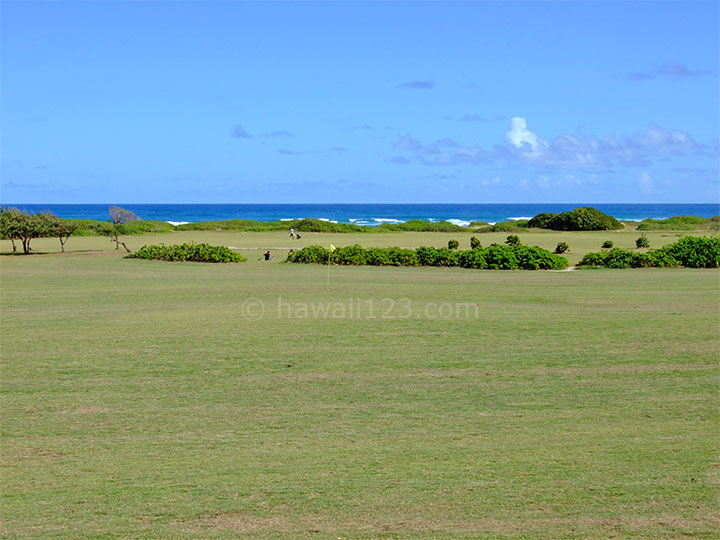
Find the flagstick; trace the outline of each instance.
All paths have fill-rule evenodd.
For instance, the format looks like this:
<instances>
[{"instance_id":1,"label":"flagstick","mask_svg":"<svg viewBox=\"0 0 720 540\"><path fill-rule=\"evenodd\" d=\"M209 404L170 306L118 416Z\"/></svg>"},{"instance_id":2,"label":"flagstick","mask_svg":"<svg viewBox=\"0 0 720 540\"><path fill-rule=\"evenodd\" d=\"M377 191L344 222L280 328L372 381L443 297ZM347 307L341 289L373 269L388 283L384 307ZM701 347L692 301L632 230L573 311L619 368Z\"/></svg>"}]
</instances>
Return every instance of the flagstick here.
<instances>
[{"instance_id":1,"label":"flagstick","mask_svg":"<svg viewBox=\"0 0 720 540\"><path fill-rule=\"evenodd\" d=\"M329 251L328 256L327 276L326 286L329 286L330 276L330 264L332 253L333 252Z\"/></svg>"}]
</instances>

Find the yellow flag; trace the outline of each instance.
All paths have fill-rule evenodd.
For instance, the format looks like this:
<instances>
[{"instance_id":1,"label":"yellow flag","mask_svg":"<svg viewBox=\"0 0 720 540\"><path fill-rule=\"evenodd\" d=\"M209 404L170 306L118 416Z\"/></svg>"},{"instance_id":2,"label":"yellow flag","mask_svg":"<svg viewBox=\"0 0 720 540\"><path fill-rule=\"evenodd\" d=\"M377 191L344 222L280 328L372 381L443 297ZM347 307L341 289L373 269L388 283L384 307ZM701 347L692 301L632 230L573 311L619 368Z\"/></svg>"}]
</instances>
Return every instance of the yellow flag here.
<instances>
[{"instance_id":1,"label":"yellow flag","mask_svg":"<svg viewBox=\"0 0 720 540\"><path fill-rule=\"evenodd\" d=\"M336 248L334 248L336 247L332 244L329 245L329 250L330 252L334 252Z\"/></svg>"}]
</instances>

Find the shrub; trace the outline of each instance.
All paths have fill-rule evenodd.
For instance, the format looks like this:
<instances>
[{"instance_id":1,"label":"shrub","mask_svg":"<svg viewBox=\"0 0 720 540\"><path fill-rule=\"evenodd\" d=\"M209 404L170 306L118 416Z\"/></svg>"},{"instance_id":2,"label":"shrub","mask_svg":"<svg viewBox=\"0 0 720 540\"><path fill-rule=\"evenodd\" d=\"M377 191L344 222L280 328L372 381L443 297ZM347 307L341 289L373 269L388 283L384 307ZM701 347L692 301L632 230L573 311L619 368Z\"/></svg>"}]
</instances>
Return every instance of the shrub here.
<instances>
[{"instance_id":1,"label":"shrub","mask_svg":"<svg viewBox=\"0 0 720 540\"><path fill-rule=\"evenodd\" d=\"M216 263L245 262L247 259L224 246L216 246L205 243L196 244L193 242L176 245L172 245L168 246L164 244L154 245L146 245L135 252L124 256L127 258L150 259L168 261L211 262Z\"/></svg>"},{"instance_id":2,"label":"shrub","mask_svg":"<svg viewBox=\"0 0 720 540\"><path fill-rule=\"evenodd\" d=\"M515 235L508 235L505 242L507 245L514 246L520 245L520 240L519 236Z\"/></svg>"},{"instance_id":3,"label":"shrub","mask_svg":"<svg viewBox=\"0 0 720 540\"><path fill-rule=\"evenodd\" d=\"M392 265L394 264L389 255L386 249L382 248L369 248L366 252L366 264L374 266L381 266Z\"/></svg>"},{"instance_id":4,"label":"shrub","mask_svg":"<svg viewBox=\"0 0 720 540\"><path fill-rule=\"evenodd\" d=\"M684 266L696 268L716 268L720 267L720 240L717 236L711 237L701 237L685 236L676 242L664 247L657 251L662 251L677 261Z\"/></svg>"},{"instance_id":5,"label":"shrub","mask_svg":"<svg viewBox=\"0 0 720 540\"><path fill-rule=\"evenodd\" d=\"M449 240L448 243L448 249L453 250L455 250L459 248L459 242L456 240Z\"/></svg>"},{"instance_id":6,"label":"shrub","mask_svg":"<svg viewBox=\"0 0 720 540\"><path fill-rule=\"evenodd\" d=\"M513 249L511 248L514 246L505 246L494 244L487 249L486 260L488 269L518 269L518 262Z\"/></svg>"},{"instance_id":7,"label":"shrub","mask_svg":"<svg viewBox=\"0 0 720 540\"><path fill-rule=\"evenodd\" d=\"M311 245L305 247L298 251L296 251L289 255L287 261L291 262L327 264L328 262L329 250L319 245Z\"/></svg>"},{"instance_id":8,"label":"shrub","mask_svg":"<svg viewBox=\"0 0 720 540\"><path fill-rule=\"evenodd\" d=\"M542 213L537 215L528 222L528 227L533 227L557 230L586 231L587 230L610 230L623 228L623 225L618 220L591 207L584 207L575 209L571 211L555 214Z\"/></svg>"},{"instance_id":9,"label":"shrub","mask_svg":"<svg viewBox=\"0 0 720 540\"><path fill-rule=\"evenodd\" d=\"M475 249L483 247L482 246L480 240L476 237L474 236L470 238L470 245L471 249Z\"/></svg>"},{"instance_id":10,"label":"shrub","mask_svg":"<svg viewBox=\"0 0 720 540\"><path fill-rule=\"evenodd\" d=\"M487 269L486 250L479 248L469 250L460 252L458 261L460 266L464 268L477 269Z\"/></svg>"},{"instance_id":11,"label":"shrub","mask_svg":"<svg viewBox=\"0 0 720 540\"><path fill-rule=\"evenodd\" d=\"M643 248L649 248L650 244L649 240L643 232L641 236L636 239L636 246L638 249Z\"/></svg>"},{"instance_id":12,"label":"shrub","mask_svg":"<svg viewBox=\"0 0 720 540\"><path fill-rule=\"evenodd\" d=\"M602 244L601 248L605 249L609 249L613 248L614 244L612 241L608 240L607 240Z\"/></svg>"},{"instance_id":13,"label":"shrub","mask_svg":"<svg viewBox=\"0 0 720 540\"><path fill-rule=\"evenodd\" d=\"M558 214L552 213L541 213L530 219L528 223L528 227L537 228L547 229L552 228L550 225L553 219L557 217Z\"/></svg>"},{"instance_id":14,"label":"shrub","mask_svg":"<svg viewBox=\"0 0 720 540\"><path fill-rule=\"evenodd\" d=\"M580 262L578 266L603 266L609 268L621 269L630 268L638 268L648 266L649 260L647 255L641 253L631 252L618 248L614 248L605 252L591 252L586 254Z\"/></svg>"},{"instance_id":15,"label":"shrub","mask_svg":"<svg viewBox=\"0 0 720 540\"><path fill-rule=\"evenodd\" d=\"M365 265L367 262L367 251L361 246L356 244L354 245L338 248L332 253L331 259L333 263L343 265Z\"/></svg>"},{"instance_id":16,"label":"shrub","mask_svg":"<svg viewBox=\"0 0 720 540\"><path fill-rule=\"evenodd\" d=\"M562 254L568 251L569 249L569 245L565 242L562 242L558 243L555 249L554 253L558 254Z\"/></svg>"},{"instance_id":17,"label":"shrub","mask_svg":"<svg viewBox=\"0 0 720 540\"><path fill-rule=\"evenodd\" d=\"M454 266L458 266L460 259L460 253L454 249L449 248L447 249L442 248L437 250L435 262L434 266L443 266L447 267Z\"/></svg>"}]
</instances>

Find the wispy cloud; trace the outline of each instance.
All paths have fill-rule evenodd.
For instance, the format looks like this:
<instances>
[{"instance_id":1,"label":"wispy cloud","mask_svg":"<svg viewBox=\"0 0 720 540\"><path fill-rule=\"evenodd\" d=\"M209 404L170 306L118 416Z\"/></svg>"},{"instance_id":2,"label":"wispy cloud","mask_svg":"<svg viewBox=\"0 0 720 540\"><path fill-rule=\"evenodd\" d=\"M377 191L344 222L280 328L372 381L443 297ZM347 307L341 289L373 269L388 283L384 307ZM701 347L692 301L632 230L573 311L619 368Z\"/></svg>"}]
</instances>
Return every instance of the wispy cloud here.
<instances>
[{"instance_id":1,"label":"wispy cloud","mask_svg":"<svg viewBox=\"0 0 720 540\"><path fill-rule=\"evenodd\" d=\"M465 114L460 117L460 121L467 122L486 122L490 120L490 119L481 115L477 114Z\"/></svg>"},{"instance_id":2,"label":"wispy cloud","mask_svg":"<svg viewBox=\"0 0 720 540\"><path fill-rule=\"evenodd\" d=\"M415 81L410 81L400 84L399 88L411 89L430 90L434 88L435 84L433 80L413 80Z\"/></svg>"},{"instance_id":3,"label":"wispy cloud","mask_svg":"<svg viewBox=\"0 0 720 540\"><path fill-rule=\"evenodd\" d=\"M647 71L633 72L628 74L626 78L630 80L637 81L662 78L673 79L680 79L707 75L708 71L692 70L685 64L675 63L656 66L652 69Z\"/></svg>"},{"instance_id":4,"label":"wispy cloud","mask_svg":"<svg viewBox=\"0 0 720 540\"><path fill-rule=\"evenodd\" d=\"M242 125L238 123L232 128L231 133L232 138L240 138L245 139L252 138L252 135L245 130Z\"/></svg>"},{"instance_id":5,"label":"wispy cloud","mask_svg":"<svg viewBox=\"0 0 720 540\"><path fill-rule=\"evenodd\" d=\"M276 131L275 131L263 134L264 137L276 138L279 137L294 137L293 133L287 130L278 130Z\"/></svg>"},{"instance_id":6,"label":"wispy cloud","mask_svg":"<svg viewBox=\"0 0 720 540\"><path fill-rule=\"evenodd\" d=\"M642 172L638 180L639 185L641 190L645 193L652 193L654 189L654 183L652 178L647 171L642 171Z\"/></svg>"},{"instance_id":7,"label":"wispy cloud","mask_svg":"<svg viewBox=\"0 0 720 540\"><path fill-rule=\"evenodd\" d=\"M611 136L601 138L590 135L571 135L563 134L546 141L529 129L527 120L522 117L516 117L511 120L510 128L505 135L506 142L498 144L487 150L479 146L465 146L447 138L430 143L422 143L408 134L395 141L394 150L408 153L417 160L428 165L451 165L463 163L480 164L503 162L513 165L524 164L552 168L597 168L619 166L647 166L652 160L687 155L716 155L713 148L696 142L690 135L678 130L667 130L651 123L644 132L619 137Z\"/></svg>"}]
</instances>

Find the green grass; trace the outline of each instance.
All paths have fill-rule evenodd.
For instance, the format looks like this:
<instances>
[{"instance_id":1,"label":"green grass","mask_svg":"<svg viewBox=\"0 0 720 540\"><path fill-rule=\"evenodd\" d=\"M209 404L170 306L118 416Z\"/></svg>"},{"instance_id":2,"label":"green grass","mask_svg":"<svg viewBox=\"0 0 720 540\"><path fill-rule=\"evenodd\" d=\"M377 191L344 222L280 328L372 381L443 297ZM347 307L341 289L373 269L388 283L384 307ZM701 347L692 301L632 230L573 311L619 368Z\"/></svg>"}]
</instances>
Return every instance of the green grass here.
<instances>
[{"instance_id":1,"label":"green grass","mask_svg":"<svg viewBox=\"0 0 720 540\"><path fill-rule=\"evenodd\" d=\"M718 271L692 269L562 272L514 272L427 268L332 267L312 266L258 262L261 248L298 246L280 233L176 233L127 238L129 245L193 240L240 247L256 256L241 265L188 264L122 259L106 239L70 239L74 254L0 258L2 274L2 416L1 535L5 538L181 538L334 539L599 538L715 538L720 522L718 515ZM597 247L606 237L627 248L638 234L606 233L537 233L529 243L554 246L562 239L578 250ZM445 245L454 234L363 235L365 245ZM307 243L343 243L343 235L308 235ZM441 305L478 306L447 317L437 315ZM325 305L342 317L300 317ZM654 248L677 237L648 233ZM55 249L52 240L38 240L35 249Z\"/></svg>"}]
</instances>

